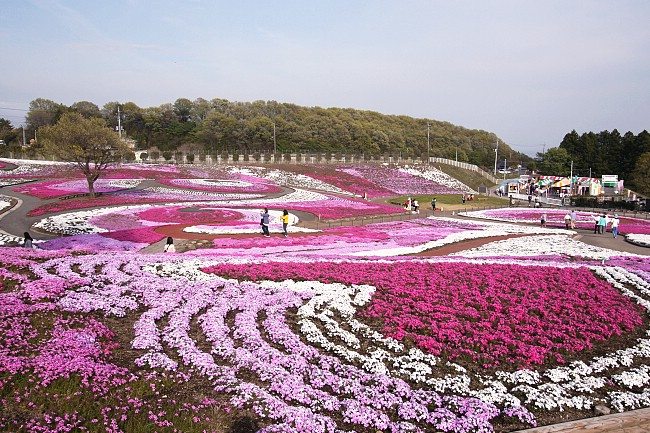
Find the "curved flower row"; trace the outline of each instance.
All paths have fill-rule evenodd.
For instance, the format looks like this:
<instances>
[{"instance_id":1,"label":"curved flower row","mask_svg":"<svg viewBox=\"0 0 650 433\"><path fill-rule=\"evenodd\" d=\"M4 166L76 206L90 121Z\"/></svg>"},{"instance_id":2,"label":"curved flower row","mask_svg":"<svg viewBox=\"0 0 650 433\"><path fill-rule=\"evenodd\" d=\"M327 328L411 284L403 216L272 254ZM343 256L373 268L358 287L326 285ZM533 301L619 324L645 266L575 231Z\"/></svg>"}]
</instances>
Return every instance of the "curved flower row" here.
<instances>
[{"instance_id":1,"label":"curved flower row","mask_svg":"<svg viewBox=\"0 0 650 433\"><path fill-rule=\"evenodd\" d=\"M11 197L0 195L0 214L11 207L12 205L12 201Z\"/></svg>"},{"instance_id":2,"label":"curved flower row","mask_svg":"<svg viewBox=\"0 0 650 433\"><path fill-rule=\"evenodd\" d=\"M650 234L637 234L631 233L626 236L626 240L627 240L632 243L637 245L646 247L650 247Z\"/></svg>"},{"instance_id":3,"label":"curved flower row","mask_svg":"<svg viewBox=\"0 0 650 433\"><path fill-rule=\"evenodd\" d=\"M575 258L582 258L600 260L605 260L614 257L637 256L630 253L616 251L586 244L566 235L553 234L551 235L535 235L492 242L478 247L450 254L451 256L474 257L526 257L544 255L548 256L563 255Z\"/></svg>"},{"instance_id":4,"label":"curved flower row","mask_svg":"<svg viewBox=\"0 0 650 433\"><path fill-rule=\"evenodd\" d=\"M650 402L650 393L645 391L650 383L645 362L650 353L650 332L628 348L596 357L587 362L575 361L566 366L538 370L522 369L515 371L496 371L492 373L472 373L457 364L444 363L437 357L425 354L413 349L408 350L393 340L387 339L354 318L354 309L365 302L351 301L348 295L339 289L330 300L313 299L314 307L305 306L306 316L317 324L303 324L302 329L308 339L331 353L355 363L370 371L388 371L395 375L426 384L440 392L451 392L475 396L485 401L517 407L521 404L537 410L589 409L600 403L611 405L619 411L647 406ZM646 311L650 309L650 283L623 268L592 268L623 293L642 306ZM626 287L633 287L640 292L640 296ZM366 354L359 349L361 340ZM335 280L345 274L339 272ZM629 367L641 363L643 367ZM324 278L325 273L317 278Z\"/></svg>"},{"instance_id":5,"label":"curved flower row","mask_svg":"<svg viewBox=\"0 0 650 433\"><path fill-rule=\"evenodd\" d=\"M451 178L442 174L434 169L421 170L414 168L404 168L385 166L356 166L353 168L343 168L339 170L345 173L369 180L380 187L398 194L447 194L464 192L468 192L469 188L457 181L453 183Z\"/></svg>"},{"instance_id":6,"label":"curved flower row","mask_svg":"<svg viewBox=\"0 0 650 433\"><path fill-rule=\"evenodd\" d=\"M324 354L303 342L286 321L287 310L300 306L318 293L337 291L341 286L313 284L303 286L244 283L196 274L197 278L190 278L182 270L192 263L180 264L168 261L153 263L133 255L100 255L65 257L33 264L40 281L68 281L67 290L50 293L49 297L59 295L58 307L75 313L98 312L119 317L136 310L140 316L134 326L135 337L131 344L141 355L136 362L140 365L174 370L184 366L192 368L193 373L209 379L216 392L229 394L235 407L249 408L272 423L265 431L340 432L344 427L421 432L434 428L453 432L492 431L490 421L501 414L533 420L523 408L500 409L479 399L412 388L405 380L382 373L367 372L334 356ZM211 347L209 351L203 351L190 335L200 332ZM167 353L175 353L174 360Z\"/></svg>"},{"instance_id":7,"label":"curved flower row","mask_svg":"<svg viewBox=\"0 0 650 433\"><path fill-rule=\"evenodd\" d=\"M449 189L449 192L439 192L442 193L457 193L459 192L478 193L461 182L438 169L428 165L417 166L407 166L399 170L415 176L418 176L433 182Z\"/></svg>"},{"instance_id":8,"label":"curved flower row","mask_svg":"<svg viewBox=\"0 0 650 433\"><path fill-rule=\"evenodd\" d=\"M266 167L246 167L244 168L237 168L231 169L231 172L244 172L250 174L254 174L255 176L270 180L277 184L294 188L303 189L317 190L330 193L349 195L354 195L354 193L346 191L334 185L306 174L276 169L270 169Z\"/></svg>"},{"instance_id":9,"label":"curved flower row","mask_svg":"<svg viewBox=\"0 0 650 433\"><path fill-rule=\"evenodd\" d=\"M58 179L32 183L14 188L14 191L44 199L54 198L68 195L84 193L88 193L88 185L86 179L64 180ZM142 181L139 179L99 179L95 182L94 187L96 192L110 192L132 188L138 185Z\"/></svg>"},{"instance_id":10,"label":"curved flower row","mask_svg":"<svg viewBox=\"0 0 650 433\"><path fill-rule=\"evenodd\" d=\"M262 193L266 194L277 193L282 190L276 185L268 182L264 182L257 178L250 176L239 176L241 179L221 179L207 178L185 179L160 179L159 183L173 187L178 187L209 192L225 192L230 193L234 192L243 193Z\"/></svg>"}]
</instances>

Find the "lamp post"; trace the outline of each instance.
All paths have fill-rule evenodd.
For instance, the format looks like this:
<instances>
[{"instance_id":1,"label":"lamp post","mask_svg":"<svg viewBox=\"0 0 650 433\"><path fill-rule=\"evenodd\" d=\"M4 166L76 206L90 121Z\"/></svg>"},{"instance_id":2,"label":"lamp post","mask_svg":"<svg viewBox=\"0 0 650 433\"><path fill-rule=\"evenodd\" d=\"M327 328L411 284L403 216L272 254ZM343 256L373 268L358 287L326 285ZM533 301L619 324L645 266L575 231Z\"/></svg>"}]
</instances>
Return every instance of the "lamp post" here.
<instances>
[{"instance_id":1,"label":"lamp post","mask_svg":"<svg viewBox=\"0 0 650 433\"><path fill-rule=\"evenodd\" d=\"M274 152L274 156L277 152L276 135L276 125L274 121L273 123L273 140Z\"/></svg>"}]
</instances>

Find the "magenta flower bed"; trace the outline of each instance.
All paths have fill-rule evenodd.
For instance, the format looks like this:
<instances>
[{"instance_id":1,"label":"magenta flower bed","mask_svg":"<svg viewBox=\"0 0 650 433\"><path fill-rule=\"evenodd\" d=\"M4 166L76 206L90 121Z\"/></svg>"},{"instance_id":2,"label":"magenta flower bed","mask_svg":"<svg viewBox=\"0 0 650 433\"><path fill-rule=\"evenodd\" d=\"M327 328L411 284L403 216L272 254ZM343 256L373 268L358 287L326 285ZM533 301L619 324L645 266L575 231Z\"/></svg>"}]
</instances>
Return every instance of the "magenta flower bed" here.
<instances>
[{"instance_id":1,"label":"magenta flower bed","mask_svg":"<svg viewBox=\"0 0 650 433\"><path fill-rule=\"evenodd\" d=\"M139 219L149 221L170 224L216 224L239 220L243 216L238 212L222 209L194 210L188 209L188 206L175 206L173 207L157 207L138 213L137 215Z\"/></svg>"},{"instance_id":2,"label":"magenta flower bed","mask_svg":"<svg viewBox=\"0 0 650 433\"><path fill-rule=\"evenodd\" d=\"M315 170L317 171L307 173L309 176L335 186L344 190L360 196L366 195L368 199L375 198L388 197L395 194L391 191L363 178L359 177L340 171L329 173Z\"/></svg>"},{"instance_id":3,"label":"magenta flower bed","mask_svg":"<svg viewBox=\"0 0 650 433\"><path fill-rule=\"evenodd\" d=\"M163 203L169 200L165 198L156 199L150 196L146 197L140 197L136 195L120 195L103 196L92 198L86 197L78 199L74 199L47 204L36 208L28 212L28 216L40 216L52 213L84 209L88 208L135 204L156 203Z\"/></svg>"},{"instance_id":4,"label":"magenta flower bed","mask_svg":"<svg viewBox=\"0 0 650 433\"><path fill-rule=\"evenodd\" d=\"M165 236L154 231L154 227L142 227L144 228L128 229L115 231L104 233L100 233L102 236L120 241L124 241L136 243L142 243L149 244L157 242L164 238Z\"/></svg>"},{"instance_id":5,"label":"magenta flower bed","mask_svg":"<svg viewBox=\"0 0 650 433\"><path fill-rule=\"evenodd\" d=\"M364 318L382 320L384 334L401 341L408 340L426 352L447 357L452 360L476 362L485 367L508 366L528 366L550 362L566 363L565 355L589 349L613 336L633 330L642 324L640 309L607 283L597 278L587 268L561 268L494 264L490 265L412 262L387 264L335 263L219 265L203 269L208 272L231 277L255 280L313 280L351 284L372 284L377 290L369 305L359 313Z\"/></svg>"}]
</instances>

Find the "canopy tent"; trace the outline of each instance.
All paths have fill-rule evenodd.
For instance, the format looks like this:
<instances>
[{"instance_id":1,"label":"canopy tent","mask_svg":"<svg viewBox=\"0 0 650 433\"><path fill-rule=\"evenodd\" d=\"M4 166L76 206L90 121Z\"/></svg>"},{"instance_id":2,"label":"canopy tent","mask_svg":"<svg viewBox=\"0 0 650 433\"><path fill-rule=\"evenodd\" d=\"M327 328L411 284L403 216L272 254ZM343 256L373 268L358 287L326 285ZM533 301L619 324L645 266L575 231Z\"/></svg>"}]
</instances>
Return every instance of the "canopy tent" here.
<instances>
[{"instance_id":1,"label":"canopy tent","mask_svg":"<svg viewBox=\"0 0 650 433\"><path fill-rule=\"evenodd\" d=\"M570 179L566 178L562 178L562 179L556 181L552 186L554 188L560 188L569 186L571 183Z\"/></svg>"}]
</instances>

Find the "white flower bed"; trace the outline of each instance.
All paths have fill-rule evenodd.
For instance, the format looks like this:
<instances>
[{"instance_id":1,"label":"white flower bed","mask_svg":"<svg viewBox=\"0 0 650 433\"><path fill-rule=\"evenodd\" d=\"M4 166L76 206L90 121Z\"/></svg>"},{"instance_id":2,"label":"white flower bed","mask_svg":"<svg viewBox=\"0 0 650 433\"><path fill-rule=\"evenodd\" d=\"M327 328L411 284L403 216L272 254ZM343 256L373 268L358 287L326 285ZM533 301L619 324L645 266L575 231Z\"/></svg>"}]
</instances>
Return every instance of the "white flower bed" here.
<instances>
[{"instance_id":1,"label":"white flower bed","mask_svg":"<svg viewBox=\"0 0 650 433\"><path fill-rule=\"evenodd\" d=\"M7 210L11 207L11 197L0 195L0 213L2 213Z\"/></svg>"},{"instance_id":2,"label":"white flower bed","mask_svg":"<svg viewBox=\"0 0 650 433\"><path fill-rule=\"evenodd\" d=\"M428 166L405 166L404 168L400 168L400 171L429 180L436 183L446 186L450 188L469 193L478 194L473 189L456 179L436 168Z\"/></svg>"},{"instance_id":3,"label":"white flower bed","mask_svg":"<svg viewBox=\"0 0 650 433\"><path fill-rule=\"evenodd\" d=\"M476 257L522 256L520 257L543 255L566 255L572 257L580 257L601 260L617 256L634 256L634 254L616 251L586 244L576 240L566 235L540 235L536 236L530 236L508 239L492 242L479 247L451 254L451 256Z\"/></svg>"},{"instance_id":4,"label":"white flower bed","mask_svg":"<svg viewBox=\"0 0 650 433\"><path fill-rule=\"evenodd\" d=\"M46 171L49 171L57 169L61 167L74 167L73 163L54 161L28 160L3 158L4 161L14 164L18 167L10 171L11 175L16 175L33 174L37 173L42 174Z\"/></svg>"},{"instance_id":5,"label":"white flower bed","mask_svg":"<svg viewBox=\"0 0 650 433\"><path fill-rule=\"evenodd\" d=\"M143 191L161 197L172 197L176 199L182 198L184 196L200 197L206 200L216 201L217 200L238 200L256 198L260 198L264 196L259 194L237 193L218 193L206 191L189 190L160 187L149 187L142 190Z\"/></svg>"},{"instance_id":6,"label":"white flower bed","mask_svg":"<svg viewBox=\"0 0 650 433\"><path fill-rule=\"evenodd\" d=\"M28 182L34 181L36 179L30 178L0 178L0 187L2 187L16 185Z\"/></svg>"},{"instance_id":7,"label":"white flower bed","mask_svg":"<svg viewBox=\"0 0 650 433\"><path fill-rule=\"evenodd\" d=\"M260 212L257 210L221 208L219 210L233 210L244 216L227 225L199 225L183 228L183 232L215 235L232 234L249 234L260 233L261 229L259 224L260 220ZM269 229L270 233L283 233L282 224L280 218L284 212L276 210L269 210L270 220ZM320 232L318 230L294 226L299 222L298 216L289 212L289 223L286 231L293 233L309 233Z\"/></svg>"},{"instance_id":8,"label":"white flower bed","mask_svg":"<svg viewBox=\"0 0 650 433\"><path fill-rule=\"evenodd\" d=\"M235 187L242 188L249 187L253 186L253 183L237 180L211 179L175 179L171 180L172 184L180 186L186 186L221 187Z\"/></svg>"},{"instance_id":9,"label":"white flower bed","mask_svg":"<svg viewBox=\"0 0 650 433\"><path fill-rule=\"evenodd\" d=\"M626 240L634 244L645 247L650 247L650 235L646 234L630 234L626 235Z\"/></svg>"}]
</instances>

